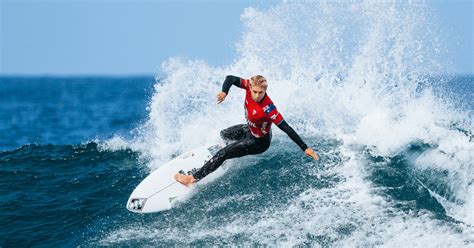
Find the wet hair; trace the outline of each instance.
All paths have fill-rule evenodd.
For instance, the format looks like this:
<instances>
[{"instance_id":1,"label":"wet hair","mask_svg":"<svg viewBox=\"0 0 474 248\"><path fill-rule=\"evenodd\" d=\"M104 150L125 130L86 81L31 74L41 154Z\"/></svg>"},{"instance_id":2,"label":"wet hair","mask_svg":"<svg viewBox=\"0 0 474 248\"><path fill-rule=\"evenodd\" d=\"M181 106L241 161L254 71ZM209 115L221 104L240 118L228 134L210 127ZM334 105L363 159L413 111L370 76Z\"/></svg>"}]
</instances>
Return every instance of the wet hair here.
<instances>
[{"instance_id":1,"label":"wet hair","mask_svg":"<svg viewBox=\"0 0 474 248\"><path fill-rule=\"evenodd\" d=\"M268 84L266 78L260 75L256 75L256 76L251 77L251 85L254 86L264 87L264 88L268 87Z\"/></svg>"}]
</instances>

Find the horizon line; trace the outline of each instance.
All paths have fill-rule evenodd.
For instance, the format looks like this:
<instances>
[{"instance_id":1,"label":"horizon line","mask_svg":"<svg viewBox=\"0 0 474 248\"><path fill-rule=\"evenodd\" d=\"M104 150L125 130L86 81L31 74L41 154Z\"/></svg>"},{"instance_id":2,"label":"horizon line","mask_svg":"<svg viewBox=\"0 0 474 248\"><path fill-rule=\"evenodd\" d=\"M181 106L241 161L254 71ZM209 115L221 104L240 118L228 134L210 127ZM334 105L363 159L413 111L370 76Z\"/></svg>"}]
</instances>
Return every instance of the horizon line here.
<instances>
[{"instance_id":1,"label":"horizon line","mask_svg":"<svg viewBox=\"0 0 474 248\"><path fill-rule=\"evenodd\" d=\"M96 73L84 74L54 74L50 73L32 74L18 74L14 73L8 74L4 74L0 73L0 78L42 78L40 77L47 78L93 78L91 77L100 78L113 78L142 77L146 77L161 78L165 75L159 73L155 74L151 73L141 73L119 74L106 74L108 73L100 74ZM442 74L432 74L431 76L450 76L467 77L474 77L474 72L468 73L470 72L447 72Z\"/></svg>"},{"instance_id":2,"label":"horizon line","mask_svg":"<svg viewBox=\"0 0 474 248\"><path fill-rule=\"evenodd\" d=\"M109 78L113 78L134 77L152 77L156 78L159 74L147 73L141 73L119 74L106 74L108 73L100 74L96 73L84 74L53 74L49 73L33 74L19 74L13 73L11 74L0 74L0 78L15 78L13 77L22 78L42 78L40 77L49 78L80 78L91 77L102 78L100 77Z\"/></svg>"}]
</instances>

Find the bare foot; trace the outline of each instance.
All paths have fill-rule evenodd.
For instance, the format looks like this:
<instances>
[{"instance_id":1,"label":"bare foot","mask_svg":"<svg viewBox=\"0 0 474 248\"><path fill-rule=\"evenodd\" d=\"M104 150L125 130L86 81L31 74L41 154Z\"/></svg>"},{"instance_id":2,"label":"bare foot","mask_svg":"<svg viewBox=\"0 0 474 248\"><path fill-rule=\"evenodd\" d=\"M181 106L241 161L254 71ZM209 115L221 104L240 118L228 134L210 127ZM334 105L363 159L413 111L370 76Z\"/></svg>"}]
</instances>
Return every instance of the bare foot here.
<instances>
[{"instance_id":1,"label":"bare foot","mask_svg":"<svg viewBox=\"0 0 474 248\"><path fill-rule=\"evenodd\" d=\"M196 180L193 175L185 175L178 173L174 175L175 180L188 187L192 184L196 182Z\"/></svg>"}]
</instances>

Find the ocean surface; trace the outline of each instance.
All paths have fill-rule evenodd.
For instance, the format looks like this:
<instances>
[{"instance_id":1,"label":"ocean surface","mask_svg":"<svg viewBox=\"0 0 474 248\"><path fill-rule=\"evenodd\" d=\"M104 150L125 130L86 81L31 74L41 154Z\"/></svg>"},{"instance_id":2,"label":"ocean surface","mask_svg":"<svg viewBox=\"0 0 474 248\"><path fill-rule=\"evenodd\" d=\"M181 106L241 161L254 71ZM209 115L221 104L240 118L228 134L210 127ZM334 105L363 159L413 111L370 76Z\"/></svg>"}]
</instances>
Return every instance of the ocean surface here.
<instances>
[{"instance_id":1,"label":"ocean surface","mask_svg":"<svg viewBox=\"0 0 474 248\"><path fill-rule=\"evenodd\" d=\"M474 247L474 76L451 74L440 41L446 34L437 28L430 11L422 4L381 4L362 2L347 4L315 4L281 3L268 10L249 8L242 14L242 38L234 45L239 56L232 64L217 68L212 67L202 60L171 58L162 65L163 74L159 76L127 77L66 77L0 76L0 247L81 247L206 246L415 247ZM190 149L219 140L219 131L231 125L244 123L243 105L244 93L234 86L223 103L217 106L215 98L226 75L230 74L246 77L259 73L269 79L268 93L286 120L319 155L320 161L311 160L282 132L274 125L272 145L266 153L229 160L204 183L197 185L192 196L169 211L151 214L138 214L127 211L125 204L133 189L151 172L173 157Z\"/></svg>"},{"instance_id":2,"label":"ocean surface","mask_svg":"<svg viewBox=\"0 0 474 248\"><path fill-rule=\"evenodd\" d=\"M113 136L132 137L131 130L147 120L147 110L154 84L153 77L108 78L4 77L0 80L1 103L0 107L2 138L0 157L1 247L30 246L87 246L198 245L264 244L276 245L293 244L330 246L349 239L366 240L360 244L383 245L386 237L398 239L401 234L411 238L399 241L406 244L429 242L422 236L441 230L443 235L467 246L474 245L472 224L449 214L450 204L461 207L471 199L458 199L457 191L469 185L451 186L449 181L452 172L462 177L472 169L472 161L466 161L469 167L459 171L441 170L429 167L418 169L413 161L436 150L436 146L422 141L411 142L393 156L383 157L373 154L369 148L360 148L358 154L348 155L341 150L341 141L335 139L303 137L320 152L321 162L314 162L304 157L295 145L283 136L276 137L270 150L253 158L243 158L233 163L225 174L205 185L190 199L168 212L144 215L127 212L125 204L132 190L150 171L150 158L141 158L143 152L115 143ZM363 159L361 185L347 185L347 170L355 170L347 161L353 156ZM453 91L466 97L466 87L470 88L470 112L474 111L472 100L474 77L455 78ZM458 135L473 143L474 139L470 130L457 130ZM367 205L367 201L382 205L375 213ZM418 229L412 234L408 228ZM408 227L411 222L419 227ZM455 164L463 161L451 161Z\"/></svg>"}]
</instances>

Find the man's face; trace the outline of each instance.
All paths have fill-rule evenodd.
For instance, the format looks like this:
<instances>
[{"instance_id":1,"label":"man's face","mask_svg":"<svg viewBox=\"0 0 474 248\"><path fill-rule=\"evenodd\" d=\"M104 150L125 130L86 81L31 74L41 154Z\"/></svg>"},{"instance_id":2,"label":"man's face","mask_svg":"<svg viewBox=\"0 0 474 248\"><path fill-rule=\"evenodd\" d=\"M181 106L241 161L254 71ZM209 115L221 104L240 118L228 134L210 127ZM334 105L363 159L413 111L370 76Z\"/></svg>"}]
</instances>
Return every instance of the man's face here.
<instances>
[{"instance_id":1,"label":"man's face","mask_svg":"<svg viewBox=\"0 0 474 248\"><path fill-rule=\"evenodd\" d=\"M267 88L268 87L254 86L250 86L251 95L253 100L257 102L260 102L263 98L265 95Z\"/></svg>"}]
</instances>

